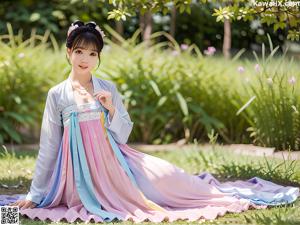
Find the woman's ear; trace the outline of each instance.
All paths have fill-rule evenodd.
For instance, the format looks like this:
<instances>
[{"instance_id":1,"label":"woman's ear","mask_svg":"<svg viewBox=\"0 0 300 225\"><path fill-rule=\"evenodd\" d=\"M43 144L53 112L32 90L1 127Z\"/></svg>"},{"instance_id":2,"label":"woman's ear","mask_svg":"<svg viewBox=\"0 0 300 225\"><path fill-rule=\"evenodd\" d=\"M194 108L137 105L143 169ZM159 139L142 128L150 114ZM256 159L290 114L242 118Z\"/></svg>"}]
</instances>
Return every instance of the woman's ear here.
<instances>
[{"instance_id":1,"label":"woman's ear","mask_svg":"<svg viewBox=\"0 0 300 225\"><path fill-rule=\"evenodd\" d=\"M70 58L71 53L71 49L69 48L67 48L67 57Z\"/></svg>"}]
</instances>

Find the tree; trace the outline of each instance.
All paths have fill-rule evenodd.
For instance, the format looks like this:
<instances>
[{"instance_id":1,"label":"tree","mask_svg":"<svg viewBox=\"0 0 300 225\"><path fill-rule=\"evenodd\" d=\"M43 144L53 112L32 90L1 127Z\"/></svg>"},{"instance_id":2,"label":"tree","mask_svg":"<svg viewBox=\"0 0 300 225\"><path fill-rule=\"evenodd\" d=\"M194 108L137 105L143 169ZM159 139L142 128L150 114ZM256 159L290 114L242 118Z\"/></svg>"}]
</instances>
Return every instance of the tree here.
<instances>
[{"instance_id":1,"label":"tree","mask_svg":"<svg viewBox=\"0 0 300 225\"><path fill-rule=\"evenodd\" d=\"M223 22L227 21L231 22L237 20L251 21L257 18L261 23L265 23L269 26L273 26L274 31L286 29L288 32L287 39L299 41L300 39L300 4L298 0L250 0L212 0L213 4L216 6L213 14L218 22ZM149 11L153 13L160 11L166 14L171 10L173 5L181 13L185 12L189 13L191 12L190 5L192 0L143 0L139 1L133 0L109 0L109 2L114 8L109 14L108 19L126 20L126 17L135 15L137 11L141 12L142 14ZM207 0L195 0L201 4L208 4ZM227 5L228 1L232 4Z\"/></svg>"},{"instance_id":2,"label":"tree","mask_svg":"<svg viewBox=\"0 0 300 225\"><path fill-rule=\"evenodd\" d=\"M142 37L144 41L145 41L149 40L152 32L152 14L151 12L147 12L143 14L141 14L139 15L140 19L140 26L142 33Z\"/></svg>"}]
</instances>

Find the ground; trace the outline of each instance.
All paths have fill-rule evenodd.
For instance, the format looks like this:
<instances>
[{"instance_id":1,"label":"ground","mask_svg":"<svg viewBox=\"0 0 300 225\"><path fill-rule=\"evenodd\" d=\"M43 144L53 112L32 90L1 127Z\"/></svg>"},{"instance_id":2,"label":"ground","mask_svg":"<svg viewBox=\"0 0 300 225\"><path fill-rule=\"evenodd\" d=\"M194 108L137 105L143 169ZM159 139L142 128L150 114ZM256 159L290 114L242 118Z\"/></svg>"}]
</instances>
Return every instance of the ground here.
<instances>
[{"instance_id":1,"label":"ground","mask_svg":"<svg viewBox=\"0 0 300 225\"><path fill-rule=\"evenodd\" d=\"M154 155L165 159L184 169L191 174L197 174L204 171L210 172L221 181L241 179L247 179L256 176L284 185L291 185L300 187L300 161L294 158L294 154L287 154L279 159L274 153L263 156L252 156L251 153L247 154L236 154L241 152L230 147L214 146L201 146L197 145L187 146L170 151L165 148L158 148L157 146L147 147L132 145L133 146ZM37 151L22 151L20 147L15 153L6 152L1 148L0 165L0 194L28 193L34 169L35 162L37 155ZM275 207L263 210L249 210L245 212L237 214L228 214L213 221L207 221L203 224L281 224L300 224L300 200L298 199L295 203L287 206ZM69 224L65 222L53 223L49 222L33 221L21 216L20 217L21 224L28 224L32 225L41 224ZM188 224L185 220L171 223L165 222L158 224ZM117 224L122 225L133 224L130 222L116 222L111 224ZM4 188L4 185L17 185L17 188ZM199 224L199 222L189 223L192 224ZM151 224L146 222L140 224ZM75 224L85 224L79 222Z\"/></svg>"}]
</instances>

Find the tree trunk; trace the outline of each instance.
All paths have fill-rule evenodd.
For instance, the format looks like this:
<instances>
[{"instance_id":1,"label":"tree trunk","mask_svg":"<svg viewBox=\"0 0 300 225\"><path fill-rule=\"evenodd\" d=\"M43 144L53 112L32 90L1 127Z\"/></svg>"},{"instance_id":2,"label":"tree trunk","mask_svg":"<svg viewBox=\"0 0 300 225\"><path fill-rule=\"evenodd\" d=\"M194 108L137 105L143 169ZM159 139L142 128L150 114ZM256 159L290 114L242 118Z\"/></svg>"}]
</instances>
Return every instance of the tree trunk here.
<instances>
[{"instance_id":1,"label":"tree trunk","mask_svg":"<svg viewBox=\"0 0 300 225\"><path fill-rule=\"evenodd\" d=\"M229 20L227 19L225 19L224 22L224 29L223 46L223 54L225 58L230 58L231 42L231 24Z\"/></svg>"},{"instance_id":2,"label":"tree trunk","mask_svg":"<svg viewBox=\"0 0 300 225\"><path fill-rule=\"evenodd\" d=\"M124 33L124 29L123 22L121 20L119 21L116 20L115 23L115 28L116 32L122 36L122 38ZM117 39L113 37L112 38L113 42L117 43L119 42L118 39Z\"/></svg>"},{"instance_id":3,"label":"tree trunk","mask_svg":"<svg viewBox=\"0 0 300 225\"><path fill-rule=\"evenodd\" d=\"M124 28L123 23L120 19L118 22L117 20L115 26L116 24L116 30L122 37L124 33Z\"/></svg>"},{"instance_id":4,"label":"tree trunk","mask_svg":"<svg viewBox=\"0 0 300 225\"><path fill-rule=\"evenodd\" d=\"M175 37L176 21L176 8L177 7L173 6L171 11L171 15L170 28L170 34L174 39Z\"/></svg>"},{"instance_id":5,"label":"tree trunk","mask_svg":"<svg viewBox=\"0 0 300 225\"><path fill-rule=\"evenodd\" d=\"M142 37L143 41L145 41L149 40L152 32L152 16L151 12L147 12L143 15L140 14L140 26L142 33Z\"/></svg>"}]
</instances>

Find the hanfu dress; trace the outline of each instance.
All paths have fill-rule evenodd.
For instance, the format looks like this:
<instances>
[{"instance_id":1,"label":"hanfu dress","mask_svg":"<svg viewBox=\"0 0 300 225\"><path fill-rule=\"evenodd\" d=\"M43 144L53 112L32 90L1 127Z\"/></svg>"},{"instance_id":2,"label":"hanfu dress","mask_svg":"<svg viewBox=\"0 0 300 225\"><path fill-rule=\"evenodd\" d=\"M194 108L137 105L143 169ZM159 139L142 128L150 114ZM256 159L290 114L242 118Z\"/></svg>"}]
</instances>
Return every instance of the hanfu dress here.
<instances>
[{"instance_id":1,"label":"hanfu dress","mask_svg":"<svg viewBox=\"0 0 300 225\"><path fill-rule=\"evenodd\" d=\"M29 193L15 196L0 195L0 205L5 205L26 198L38 204L35 208L20 209L21 214L32 219L74 222L76 220L88 222L109 222L115 220L125 221L130 220L137 222L148 221L156 222L165 221L185 220L189 221L213 219L228 212L236 213L252 208L265 208L269 205L279 205L294 202L299 194L299 189L295 187L286 187L255 177L246 181L225 182L221 183L208 173L204 173L197 175L190 175L180 168L162 159L137 151L126 144L133 126L132 122L122 102L121 96L112 82L97 78L92 74L94 93L103 90L111 91L113 98L113 103L116 109L113 118L109 116L108 111L97 101L80 105L76 104L69 77L49 90L43 117L40 141L40 147L34 174Z\"/></svg>"}]
</instances>

